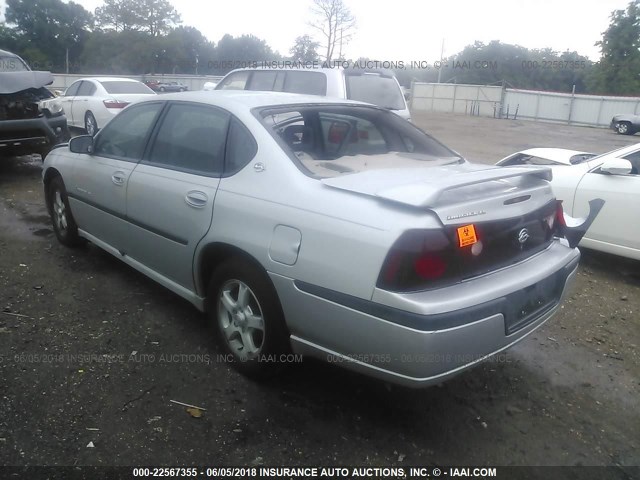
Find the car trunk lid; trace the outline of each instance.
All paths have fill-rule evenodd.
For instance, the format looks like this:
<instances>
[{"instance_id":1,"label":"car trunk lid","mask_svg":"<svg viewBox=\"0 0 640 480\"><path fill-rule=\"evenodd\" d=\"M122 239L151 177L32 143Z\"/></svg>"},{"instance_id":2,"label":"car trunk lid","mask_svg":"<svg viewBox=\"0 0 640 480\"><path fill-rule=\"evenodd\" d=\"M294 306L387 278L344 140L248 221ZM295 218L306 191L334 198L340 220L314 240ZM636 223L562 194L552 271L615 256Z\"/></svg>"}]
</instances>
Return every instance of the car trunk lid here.
<instances>
[{"instance_id":1,"label":"car trunk lid","mask_svg":"<svg viewBox=\"0 0 640 480\"><path fill-rule=\"evenodd\" d=\"M401 237L394 249L400 251L415 251L415 256L403 254L402 258L413 258L406 269L411 276L415 267L436 253L446 267L442 275L429 281L429 287L437 287L483 274L521 261L546 248L551 242L555 234L556 202L550 188L551 170L545 167L496 167L465 163L430 168L375 170L322 180L328 186L378 198L380 201L398 203L413 208L432 211L440 221L441 227L430 231L417 224L415 231ZM425 286L416 277L416 285Z\"/></svg>"}]
</instances>

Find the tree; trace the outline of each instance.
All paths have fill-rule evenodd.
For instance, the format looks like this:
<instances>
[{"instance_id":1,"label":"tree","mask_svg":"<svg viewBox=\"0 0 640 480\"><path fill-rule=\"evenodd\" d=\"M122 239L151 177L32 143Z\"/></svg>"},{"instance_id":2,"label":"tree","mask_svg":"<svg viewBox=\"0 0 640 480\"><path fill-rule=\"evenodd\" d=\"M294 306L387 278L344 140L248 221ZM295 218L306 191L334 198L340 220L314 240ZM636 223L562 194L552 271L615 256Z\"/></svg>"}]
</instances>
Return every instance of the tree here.
<instances>
[{"instance_id":1,"label":"tree","mask_svg":"<svg viewBox=\"0 0 640 480\"><path fill-rule=\"evenodd\" d=\"M137 31L141 29L141 25L144 21L144 17L142 12L139 8L137 2L133 0L104 0L104 6L96 8L95 12L96 22L99 27L106 30L113 30L117 32L128 31Z\"/></svg>"},{"instance_id":2,"label":"tree","mask_svg":"<svg viewBox=\"0 0 640 480\"><path fill-rule=\"evenodd\" d=\"M290 49L291 59L292 61L301 62L314 62L318 60L319 56L316 49L319 47L319 43L314 41L309 35L304 35L296 38L294 46Z\"/></svg>"},{"instance_id":3,"label":"tree","mask_svg":"<svg viewBox=\"0 0 640 480\"><path fill-rule=\"evenodd\" d=\"M21 40L21 50L24 54L25 59L33 61L36 56L39 64L44 57L50 69L63 71L68 51L71 58L77 57L81 51L84 39L94 23L92 15L81 6L73 2L65 3L60 0L7 0L6 18L8 23L14 26L15 35L19 36Z\"/></svg>"},{"instance_id":4,"label":"tree","mask_svg":"<svg viewBox=\"0 0 640 480\"><path fill-rule=\"evenodd\" d=\"M142 0L138 2L138 6L144 13L144 17L146 20L142 29L147 32L153 37L168 33L174 25L181 23L180 16L173 6L166 0Z\"/></svg>"},{"instance_id":5,"label":"tree","mask_svg":"<svg viewBox=\"0 0 640 480\"><path fill-rule=\"evenodd\" d=\"M180 23L180 16L172 5L166 0L105 0L104 6L96 8L96 21L101 28L118 32L123 31L141 31L146 32L155 37L169 32L171 27Z\"/></svg>"},{"instance_id":6,"label":"tree","mask_svg":"<svg viewBox=\"0 0 640 480\"><path fill-rule=\"evenodd\" d=\"M602 93L636 95L640 94L640 0L635 0L629 3L626 10L616 10L612 13L609 27L603 34L603 39L595 44L601 49L601 57L591 80L592 88Z\"/></svg>"},{"instance_id":7,"label":"tree","mask_svg":"<svg viewBox=\"0 0 640 480\"><path fill-rule=\"evenodd\" d=\"M272 50L264 41L252 35L243 35L235 39L231 34L225 34L216 46L214 58L209 61L208 69L207 73L217 75L224 75L233 69L243 65L249 66L255 62L257 63L281 59L279 55Z\"/></svg>"},{"instance_id":8,"label":"tree","mask_svg":"<svg viewBox=\"0 0 640 480\"><path fill-rule=\"evenodd\" d=\"M320 32L326 43L326 51L325 60L331 63L337 44L339 47L339 53L342 57L342 48L343 42L348 42L351 38L356 25L356 19L342 0L313 0L312 12L318 18L309 25Z\"/></svg>"}]
</instances>

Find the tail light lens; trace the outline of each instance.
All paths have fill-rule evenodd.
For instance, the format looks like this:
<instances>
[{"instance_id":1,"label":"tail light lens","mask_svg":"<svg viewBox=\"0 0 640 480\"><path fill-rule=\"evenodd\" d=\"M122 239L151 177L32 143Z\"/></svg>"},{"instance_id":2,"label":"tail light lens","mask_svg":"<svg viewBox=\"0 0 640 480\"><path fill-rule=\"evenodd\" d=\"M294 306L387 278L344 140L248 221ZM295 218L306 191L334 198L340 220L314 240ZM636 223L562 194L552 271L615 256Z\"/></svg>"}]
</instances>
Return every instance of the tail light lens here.
<instances>
[{"instance_id":1,"label":"tail light lens","mask_svg":"<svg viewBox=\"0 0 640 480\"><path fill-rule=\"evenodd\" d=\"M395 243L386 258L380 273L377 284L379 288L394 291L405 291L418 290L430 287L445 277L449 277L455 267L454 250L452 242L442 230L411 230L404 233Z\"/></svg>"},{"instance_id":2,"label":"tail light lens","mask_svg":"<svg viewBox=\"0 0 640 480\"><path fill-rule=\"evenodd\" d=\"M130 103L116 100L104 100L103 103L104 104L106 108L124 108Z\"/></svg>"}]
</instances>

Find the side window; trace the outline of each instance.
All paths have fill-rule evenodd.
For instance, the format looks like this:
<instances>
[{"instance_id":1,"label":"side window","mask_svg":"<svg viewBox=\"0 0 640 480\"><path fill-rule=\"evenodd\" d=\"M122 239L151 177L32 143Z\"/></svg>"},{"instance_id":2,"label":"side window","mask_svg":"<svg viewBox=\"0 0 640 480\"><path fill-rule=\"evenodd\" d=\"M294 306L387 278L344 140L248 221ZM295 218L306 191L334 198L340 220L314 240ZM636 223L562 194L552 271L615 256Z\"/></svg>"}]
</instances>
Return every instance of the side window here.
<instances>
[{"instance_id":1,"label":"side window","mask_svg":"<svg viewBox=\"0 0 640 480\"><path fill-rule=\"evenodd\" d=\"M624 157L625 159L630 161L632 165L631 175L636 175L640 174L640 151L639 151L628 155Z\"/></svg>"},{"instance_id":2,"label":"side window","mask_svg":"<svg viewBox=\"0 0 640 480\"><path fill-rule=\"evenodd\" d=\"M113 157L134 161L139 161L144 152L148 136L163 105L158 102L137 105L127 108L120 113L99 132L95 139L94 154L102 156Z\"/></svg>"},{"instance_id":3,"label":"side window","mask_svg":"<svg viewBox=\"0 0 640 480\"><path fill-rule=\"evenodd\" d=\"M255 71L252 76L247 88L248 90L261 91L273 91L278 71Z\"/></svg>"},{"instance_id":4,"label":"side window","mask_svg":"<svg viewBox=\"0 0 640 480\"><path fill-rule=\"evenodd\" d=\"M249 77L250 73L249 71L240 71L230 75L219 84L218 89L243 90L245 89L247 81Z\"/></svg>"},{"instance_id":5,"label":"side window","mask_svg":"<svg viewBox=\"0 0 640 480\"><path fill-rule=\"evenodd\" d=\"M189 104L181 104L177 103L172 105L162 121L147 161L152 164L186 172L211 176L220 176L223 171L226 138L230 115L223 111L211 107Z\"/></svg>"},{"instance_id":6,"label":"side window","mask_svg":"<svg viewBox=\"0 0 640 480\"><path fill-rule=\"evenodd\" d=\"M322 96L326 95L327 85L326 77L324 73L308 71L287 71L283 91L291 93L296 93L316 95Z\"/></svg>"},{"instance_id":7,"label":"side window","mask_svg":"<svg viewBox=\"0 0 640 480\"><path fill-rule=\"evenodd\" d=\"M86 81L83 81L76 95L81 96L90 96L94 94L96 90L96 88L94 84L90 82Z\"/></svg>"},{"instance_id":8,"label":"side window","mask_svg":"<svg viewBox=\"0 0 640 480\"><path fill-rule=\"evenodd\" d=\"M69 86L65 92L64 96L75 96L82 82L83 81L76 81L70 87Z\"/></svg>"},{"instance_id":9,"label":"side window","mask_svg":"<svg viewBox=\"0 0 640 480\"><path fill-rule=\"evenodd\" d=\"M235 174L250 162L257 152L257 145L253 137L244 125L234 118L231 123L227 142L224 174L228 176Z\"/></svg>"}]
</instances>

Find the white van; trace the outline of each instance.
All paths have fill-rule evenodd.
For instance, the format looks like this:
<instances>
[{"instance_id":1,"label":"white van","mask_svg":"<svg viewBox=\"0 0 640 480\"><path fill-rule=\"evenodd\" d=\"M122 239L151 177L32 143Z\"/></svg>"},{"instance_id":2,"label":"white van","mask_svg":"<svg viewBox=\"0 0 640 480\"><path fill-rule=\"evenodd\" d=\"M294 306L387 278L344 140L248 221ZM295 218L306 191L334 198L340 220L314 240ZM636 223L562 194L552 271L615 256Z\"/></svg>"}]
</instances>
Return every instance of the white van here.
<instances>
[{"instance_id":1,"label":"white van","mask_svg":"<svg viewBox=\"0 0 640 480\"><path fill-rule=\"evenodd\" d=\"M400 86L394 75L388 71L333 68L293 69L246 68L234 70L227 74L216 86L216 90L228 89L262 91L281 91L295 93L309 94L362 101L390 109L403 118L410 120L410 114Z\"/></svg>"}]
</instances>

